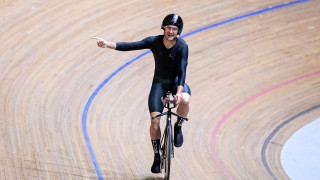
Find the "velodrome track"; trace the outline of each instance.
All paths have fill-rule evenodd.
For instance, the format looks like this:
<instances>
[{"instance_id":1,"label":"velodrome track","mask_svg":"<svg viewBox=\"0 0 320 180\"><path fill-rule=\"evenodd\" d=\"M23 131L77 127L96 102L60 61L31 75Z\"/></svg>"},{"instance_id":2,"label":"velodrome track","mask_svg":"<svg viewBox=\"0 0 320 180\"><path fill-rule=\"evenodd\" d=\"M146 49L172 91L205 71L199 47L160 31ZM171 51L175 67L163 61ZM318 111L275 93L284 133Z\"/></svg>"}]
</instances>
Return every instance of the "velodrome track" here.
<instances>
[{"instance_id":1,"label":"velodrome track","mask_svg":"<svg viewBox=\"0 0 320 180\"><path fill-rule=\"evenodd\" d=\"M163 17L169 13L174 12L181 15L185 25L182 34L189 47L189 61L187 79L192 91L190 119L183 127L185 141L183 147L175 149L175 157L172 163L172 179L289 179L281 166L280 157L281 150L287 139L301 127L320 117L320 36L319 32L320 12L320 2L316 0L291 2L281 0L261 1L256 0L244 1L122 1L64 1L60 0L42 1L2 0L0 4L0 43L0 108L1 112L0 179L160 179L164 176L150 173L153 155L149 134L150 123L147 106L147 99L153 74L154 62L151 54L134 59L147 51L120 52L96 47L96 42L90 38L96 35L110 41L136 41L150 35L161 34L160 25Z\"/></svg>"}]
</instances>

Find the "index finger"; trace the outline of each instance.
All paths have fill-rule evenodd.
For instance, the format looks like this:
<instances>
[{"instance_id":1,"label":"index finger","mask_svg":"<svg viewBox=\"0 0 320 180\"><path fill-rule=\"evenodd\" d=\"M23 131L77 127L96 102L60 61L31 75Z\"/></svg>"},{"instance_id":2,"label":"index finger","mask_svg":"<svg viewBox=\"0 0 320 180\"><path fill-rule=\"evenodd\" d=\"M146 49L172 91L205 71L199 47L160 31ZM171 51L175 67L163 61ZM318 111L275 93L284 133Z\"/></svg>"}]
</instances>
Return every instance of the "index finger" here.
<instances>
[{"instance_id":1,"label":"index finger","mask_svg":"<svg viewBox=\"0 0 320 180\"><path fill-rule=\"evenodd\" d=\"M102 40L102 38L96 37L92 37L92 39L98 40Z\"/></svg>"}]
</instances>

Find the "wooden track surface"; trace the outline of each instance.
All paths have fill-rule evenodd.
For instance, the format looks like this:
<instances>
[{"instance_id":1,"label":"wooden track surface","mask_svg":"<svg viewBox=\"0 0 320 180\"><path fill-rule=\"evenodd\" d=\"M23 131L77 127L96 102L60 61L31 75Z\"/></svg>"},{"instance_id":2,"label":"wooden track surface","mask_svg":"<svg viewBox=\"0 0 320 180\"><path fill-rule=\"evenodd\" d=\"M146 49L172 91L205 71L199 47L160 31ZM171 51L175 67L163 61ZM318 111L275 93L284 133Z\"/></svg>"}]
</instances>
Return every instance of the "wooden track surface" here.
<instances>
[{"instance_id":1,"label":"wooden track surface","mask_svg":"<svg viewBox=\"0 0 320 180\"><path fill-rule=\"evenodd\" d=\"M183 18L185 26L182 34L216 23L256 11L289 2L282 0L261 1L255 0L237 1L135 1L81 1L61 0L43 1L1 0L0 5L0 43L0 115L2 140L0 146L0 179L98 179L97 174L85 139L83 123L83 112L90 96L106 78L124 64L145 51L121 52L105 49L97 48L92 36L98 36L111 41L136 41L150 35L161 34L160 25L164 16L172 12L180 14ZM291 117L320 103L320 75L316 73L300 79L296 78L320 71L320 1L313 0L259 14L222 25L184 38L189 46L189 61L187 79L192 91L190 121L185 123L183 127L185 141L183 147L175 149L175 157L172 163L172 179L272 179L261 159L261 149L266 139L275 128ZM121 71L102 88L92 102L87 114L86 129L103 179L159 179L163 176L150 173L153 155L149 134L150 123L147 106L147 98L150 88L154 66L152 54L148 54ZM266 160L270 168L278 179L288 179L281 166L280 155L282 146L296 130L320 116L320 109L315 109L290 123L279 131L271 140L266 149Z\"/></svg>"}]
</instances>

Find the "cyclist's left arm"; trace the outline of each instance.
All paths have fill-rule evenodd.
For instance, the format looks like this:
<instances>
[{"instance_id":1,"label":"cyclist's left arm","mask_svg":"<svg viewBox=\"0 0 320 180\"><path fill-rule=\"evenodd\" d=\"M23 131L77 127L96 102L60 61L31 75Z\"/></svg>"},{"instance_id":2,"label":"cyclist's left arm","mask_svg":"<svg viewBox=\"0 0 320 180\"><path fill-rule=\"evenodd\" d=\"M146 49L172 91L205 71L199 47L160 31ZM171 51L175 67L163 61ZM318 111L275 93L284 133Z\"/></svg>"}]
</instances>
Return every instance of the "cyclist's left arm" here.
<instances>
[{"instance_id":1,"label":"cyclist's left arm","mask_svg":"<svg viewBox=\"0 0 320 180\"><path fill-rule=\"evenodd\" d=\"M183 87L185 83L186 71L188 63L188 46L186 46L188 45L184 46L181 53L181 57L179 61L178 70L178 86L182 86Z\"/></svg>"},{"instance_id":2,"label":"cyclist's left arm","mask_svg":"<svg viewBox=\"0 0 320 180\"><path fill-rule=\"evenodd\" d=\"M188 61L188 47L189 46L185 45L182 50L180 62L178 68L178 84L176 97L177 95L178 99L182 97L183 89L185 82L186 72Z\"/></svg>"}]
</instances>

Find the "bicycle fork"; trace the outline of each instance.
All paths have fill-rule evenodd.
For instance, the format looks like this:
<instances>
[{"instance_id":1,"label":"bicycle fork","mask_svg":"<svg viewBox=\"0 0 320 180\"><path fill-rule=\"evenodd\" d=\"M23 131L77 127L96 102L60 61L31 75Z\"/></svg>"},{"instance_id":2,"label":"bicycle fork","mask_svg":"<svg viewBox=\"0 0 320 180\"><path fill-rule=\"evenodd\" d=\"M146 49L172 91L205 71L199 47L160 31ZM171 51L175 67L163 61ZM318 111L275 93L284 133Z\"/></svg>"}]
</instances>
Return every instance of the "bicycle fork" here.
<instances>
[{"instance_id":1,"label":"bicycle fork","mask_svg":"<svg viewBox=\"0 0 320 180\"><path fill-rule=\"evenodd\" d=\"M171 134L172 135L167 137L172 139L170 139L171 145L171 151L172 153L170 154L173 159L174 157L174 147L173 143L174 145L173 140L173 130L171 120L171 109L169 109L168 115L168 119L167 123L168 121L168 127L169 125L168 130L170 132L167 132Z\"/></svg>"},{"instance_id":2,"label":"bicycle fork","mask_svg":"<svg viewBox=\"0 0 320 180\"><path fill-rule=\"evenodd\" d=\"M161 144L163 144L161 148L160 147L161 157L161 169L164 169L164 163L168 154L166 154L166 146L170 146L165 142L167 142L166 139L170 138L171 146L171 153L170 155L173 159L174 157L174 153L173 136L173 131L171 121L171 113L170 110L167 114L167 122L164 133L161 139Z\"/></svg>"}]
</instances>

